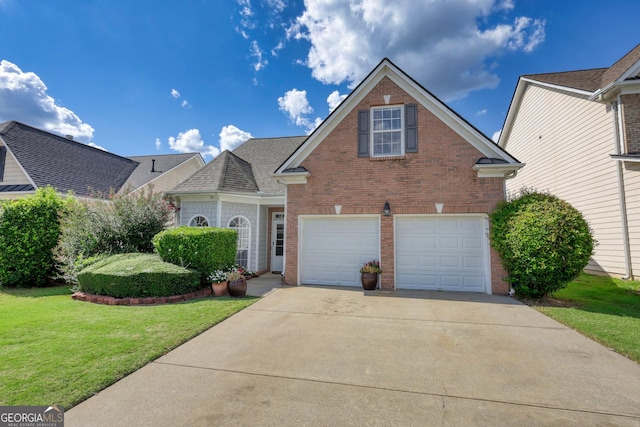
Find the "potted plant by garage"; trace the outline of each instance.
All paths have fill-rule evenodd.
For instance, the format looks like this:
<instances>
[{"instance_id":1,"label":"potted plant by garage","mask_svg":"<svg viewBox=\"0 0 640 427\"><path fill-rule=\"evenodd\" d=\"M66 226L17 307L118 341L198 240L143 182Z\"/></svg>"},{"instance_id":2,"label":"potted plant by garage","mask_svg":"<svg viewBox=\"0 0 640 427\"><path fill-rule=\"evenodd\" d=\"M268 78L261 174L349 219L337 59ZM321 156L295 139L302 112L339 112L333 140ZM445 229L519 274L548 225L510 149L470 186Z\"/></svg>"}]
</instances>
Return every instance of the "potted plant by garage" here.
<instances>
[{"instance_id":1,"label":"potted plant by garage","mask_svg":"<svg viewBox=\"0 0 640 427\"><path fill-rule=\"evenodd\" d=\"M360 270L361 276L361 282L364 290L375 290L377 286L378 280L378 275L382 273L379 261L375 260L367 262L362 266Z\"/></svg>"},{"instance_id":2,"label":"potted plant by garage","mask_svg":"<svg viewBox=\"0 0 640 427\"><path fill-rule=\"evenodd\" d=\"M223 270L217 270L208 275L208 279L211 283L213 292L215 296L224 296L227 292L227 277L228 273Z\"/></svg>"},{"instance_id":3,"label":"potted plant by garage","mask_svg":"<svg viewBox=\"0 0 640 427\"><path fill-rule=\"evenodd\" d=\"M235 267L227 273L227 288L229 295L236 298L246 296L247 285L246 278L244 274L244 269L241 267Z\"/></svg>"}]
</instances>

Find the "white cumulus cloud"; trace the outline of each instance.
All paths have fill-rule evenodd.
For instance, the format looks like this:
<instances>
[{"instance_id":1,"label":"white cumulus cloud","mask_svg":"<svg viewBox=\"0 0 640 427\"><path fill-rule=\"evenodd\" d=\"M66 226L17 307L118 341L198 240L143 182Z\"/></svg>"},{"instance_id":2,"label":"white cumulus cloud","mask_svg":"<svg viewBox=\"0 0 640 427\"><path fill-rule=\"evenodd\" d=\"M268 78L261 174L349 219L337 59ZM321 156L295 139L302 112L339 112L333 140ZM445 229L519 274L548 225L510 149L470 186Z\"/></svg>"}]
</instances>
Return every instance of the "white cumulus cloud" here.
<instances>
[{"instance_id":1,"label":"white cumulus cloud","mask_svg":"<svg viewBox=\"0 0 640 427\"><path fill-rule=\"evenodd\" d=\"M348 96L347 94L343 94L341 95L338 90L336 90L330 94L327 99L327 101L329 108L329 112L331 112Z\"/></svg>"},{"instance_id":2,"label":"white cumulus cloud","mask_svg":"<svg viewBox=\"0 0 640 427\"><path fill-rule=\"evenodd\" d=\"M493 133L492 138L493 141L497 143L498 142L501 135L502 129L499 130Z\"/></svg>"},{"instance_id":3,"label":"white cumulus cloud","mask_svg":"<svg viewBox=\"0 0 640 427\"><path fill-rule=\"evenodd\" d=\"M232 150L253 137L250 133L242 130L233 125L226 125L228 126L223 126L219 135L219 142L221 151L228 150Z\"/></svg>"},{"instance_id":4,"label":"white cumulus cloud","mask_svg":"<svg viewBox=\"0 0 640 427\"><path fill-rule=\"evenodd\" d=\"M205 145L205 144L198 129L191 129L184 132L180 132L177 137L169 137L168 142L171 149L178 152L183 153L200 152L204 157L209 156L215 157L221 152L218 148L211 145Z\"/></svg>"},{"instance_id":5,"label":"white cumulus cloud","mask_svg":"<svg viewBox=\"0 0 640 427\"><path fill-rule=\"evenodd\" d=\"M57 104L54 98L47 94L47 87L38 75L32 72L23 72L17 65L3 59L0 63L0 122L11 120L16 120L47 131L65 136L72 135L76 141L87 142L92 139L94 130L89 124L85 123L72 111Z\"/></svg>"},{"instance_id":6,"label":"white cumulus cloud","mask_svg":"<svg viewBox=\"0 0 640 427\"><path fill-rule=\"evenodd\" d=\"M92 147L103 151L107 151L107 152L109 151L105 148L92 142L88 142L90 143L86 144Z\"/></svg>"},{"instance_id":7,"label":"white cumulus cloud","mask_svg":"<svg viewBox=\"0 0 640 427\"><path fill-rule=\"evenodd\" d=\"M307 99L307 94L306 90L299 91L295 88L283 94L285 95L278 98L278 103L280 110L286 113L292 121L298 126L306 128L307 133L312 132L322 121L322 119L317 118L312 121L308 116L310 114L314 112Z\"/></svg>"},{"instance_id":8,"label":"white cumulus cloud","mask_svg":"<svg viewBox=\"0 0 640 427\"><path fill-rule=\"evenodd\" d=\"M524 17L508 18L514 9L514 0L397 0L393 2L382 0L306 0L304 11L287 31L288 38L309 41L310 47L304 63L310 68L315 79L328 84L340 84L346 81L352 88L384 57L388 57L400 67L445 100L460 98L475 90L495 87L499 80L493 69L496 58L509 52L534 50L545 38L545 20ZM487 23L497 20L504 23L496 24Z\"/></svg>"},{"instance_id":9,"label":"white cumulus cloud","mask_svg":"<svg viewBox=\"0 0 640 427\"><path fill-rule=\"evenodd\" d=\"M180 96L181 96L179 91L175 89L171 89L171 96L174 98L180 98Z\"/></svg>"},{"instance_id":10,"label":"white cumulus cloud","mask_svg":"<svg viewBox=\"0 0 640 427\"><path fill-rule=\"evenodd\" d=\"M156 138L155 143L156 150L160 150L162 146L162 143L160 139L158 138Z\"/></svg>"}]
</instances>

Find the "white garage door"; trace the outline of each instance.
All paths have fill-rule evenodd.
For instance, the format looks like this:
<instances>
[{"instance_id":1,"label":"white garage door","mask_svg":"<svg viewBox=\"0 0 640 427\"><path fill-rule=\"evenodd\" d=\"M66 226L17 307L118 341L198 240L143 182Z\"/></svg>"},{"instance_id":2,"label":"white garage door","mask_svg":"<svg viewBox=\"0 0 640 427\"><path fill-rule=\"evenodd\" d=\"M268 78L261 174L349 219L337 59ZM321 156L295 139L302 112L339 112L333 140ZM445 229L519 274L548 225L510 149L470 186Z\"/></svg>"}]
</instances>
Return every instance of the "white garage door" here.
<instances>
[{"instance_id":1,"label":"white garage door","mask_svg":"<svg viewBox=\"0 0 640 427\"><path fill-rule=\"evenodd\" d=\"M320 218L306 217L301 220L299 263L301 284L318 285L361 286L359 269L363 263L379 258L379 217L341 217L326 217Z\"/></svg>"},{"instance_id":2,"label":"white garage door","mask_svg":"<svg viewBox=\"0 0 640 427\"><path fill-rule=\"evenodd\" d=\"M407 289L444 290L482 292L487 292L487 241L484 217L477 217L437 216L439 217L396 217L396 288Z\"/></svg>"}]
</instances>

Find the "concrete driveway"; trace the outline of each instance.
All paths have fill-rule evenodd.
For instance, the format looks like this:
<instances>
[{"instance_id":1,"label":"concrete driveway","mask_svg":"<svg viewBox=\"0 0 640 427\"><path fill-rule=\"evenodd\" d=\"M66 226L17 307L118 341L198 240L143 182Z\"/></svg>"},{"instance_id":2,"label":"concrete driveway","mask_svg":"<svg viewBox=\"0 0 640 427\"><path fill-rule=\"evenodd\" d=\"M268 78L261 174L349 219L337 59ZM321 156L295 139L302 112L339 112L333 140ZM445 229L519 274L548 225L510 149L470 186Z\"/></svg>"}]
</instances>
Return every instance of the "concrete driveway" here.
<instances>
[{"instance_id":1,"label":"concrete driveway","mask_svg":"<svg viewBox=\"0 0 640 427\"><path fill-rule=\"evenodd\" d=\"M510 298L484 295L436 292L390 292L340 288L300 287L277 289L258 302L65 413L65 426L125 426L317 425L326 426L363 425L415 426L500 425L640 425L640 366Z\"/></svg>"}]
</instances>

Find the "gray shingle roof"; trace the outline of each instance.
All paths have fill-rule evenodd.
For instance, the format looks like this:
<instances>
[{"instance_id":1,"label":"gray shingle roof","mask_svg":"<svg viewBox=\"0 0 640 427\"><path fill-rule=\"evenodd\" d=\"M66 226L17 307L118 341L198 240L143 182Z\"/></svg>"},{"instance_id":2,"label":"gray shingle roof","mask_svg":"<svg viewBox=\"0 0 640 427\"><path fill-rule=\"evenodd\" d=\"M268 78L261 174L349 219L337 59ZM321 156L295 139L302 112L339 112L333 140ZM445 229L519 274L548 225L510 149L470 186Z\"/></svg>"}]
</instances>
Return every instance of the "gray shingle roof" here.
<instances>
[{"instance_id":1,"label":"gray shingle roof","mask_svg":"<svg viewBox=\"0 0 640 427\"><path fill-rule=\"evenodd\" d=\"M127 158L134 161L139 164L122 187L126 189L129 187L135 189L140 187L163 174L196 156L200 156L200 153L186 153L182 154L151 155L145 156L132 156Z\"/></svg>"},{"instance_id":2,"label":"gray shingle roof","mask_svg":"<svg viewBox=\"0 0 640 427\"><path fill-rule=\"evenodd\" d=\"M234 154L251 163L256 181L260 190L268 194L284 194L285 186L279 183L271 176L284 161L290 157L293 153L307 138L307 136L297 136L295 137L265 138L255 138L247 141L233 150Z\"/></svg>"},{"instance_id":3,"label":"gray shingle roof","mask_svg":"<svg viewBox=\"0 0 640 427\"><path fill-rule=\"evenodd\" d=\"M640 60L640 44L630 51L609 68L602 68L554 73L534 74L521 76L527 78L538 81L562 86L594 92L616 81L636 63Z\"/></svg>"},{"instance_id":4,"label":"gray shingle roof","mask_svg":"<svg viewBox=\"0 0 640 427\"><path fill-rule=\"evenodd\" d=\"M227 150L225 150L207 165L195 173L189 178L172 190L172 192L182 191L189 192L216 192L220 191L239 192L250 192L254 193L259 190L253 175L251 164L236 156Z\"/></svg>"},{"instance_id":5,"label":"gray shingle roof","mask_svg":"<svg viewBox=\"0 0 640 427\"><path fill-rule=\"evenodd\" d=\"M561 86L593 92L600 88L603 75L607 69L605 67L596 69L573 71L554 73L535 74L522 76L522 77L542 82Z\"/></svg>"},{"instance_id":6,"label":"gray shingle roof","mask_svg":"<svg viewBox=\"0 0 640 427\"><path fill-rule=\"evenodd\" d=\"M284 194L284 186L278 183L271 175L298 147L305 140L307 136L299 137L265 138L254 138L247 141L232 151L225 151L185 181L174 188L171 193L215 192L219 191L240 192L253 192L261 191L267 194Z\"/></svg>"},{"instance_id":7,"label":"gray shingle roof","mask_svg":"<svg viewBox=\"0 0 640 427\"><path fill-rule=\"evenodd\" d=\"M81 196L91 196L94 191L106 193L112 189L116 191L121 188L124 183L138 165L138 162L61 137L32 127L16 121L11 121L0 124L0 136L30 177L39 188L50 185L62 193L70 190Z\"/></svg>"}]
</instances>

